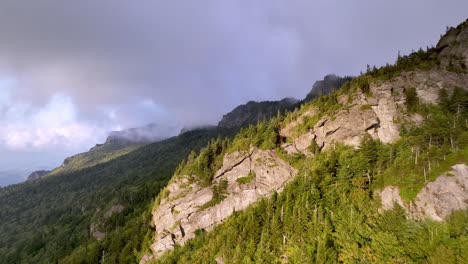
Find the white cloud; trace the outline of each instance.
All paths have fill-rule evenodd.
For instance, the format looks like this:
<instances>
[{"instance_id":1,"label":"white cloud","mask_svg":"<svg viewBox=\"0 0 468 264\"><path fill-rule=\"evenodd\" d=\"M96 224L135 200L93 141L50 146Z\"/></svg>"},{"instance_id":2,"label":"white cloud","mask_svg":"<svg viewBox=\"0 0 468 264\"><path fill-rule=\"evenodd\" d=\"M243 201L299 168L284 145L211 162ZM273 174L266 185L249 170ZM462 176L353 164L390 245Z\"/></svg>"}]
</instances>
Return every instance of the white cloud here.
<instances>
[{"instance_id":1,"label":"white cloud","mask_svg":"<svg viewBox=\"0 0 468 264\"><path fill-rule=\"evenodd\" d=\"M78 116L77 110L72 100L69 96L58 94L52 96L46 104L41 106L35 106L27 102L15 101L8 96L10 88L6 85L1 85L2 91L0 95L0 104L5 110L0 113L0 143L14 150L31 149L51 149L58 148L81 149L85 146L89 146L103 140L107 133L105 128L92 123L89 121L80 120Z\"/></svg>"},{"instance_id":2,"label":"white cloud","mask_svg":"<svg viewBox=\"0 0 468 264\"><path fill-rule=\"evenodd\" d=\"M76 152L85 151L95 144L104 141L110 131L142 126L157 120L160 126L157 137L166 137L174 135L180 130L180 126L169 117L171 117L164 106L149 98L140 98L132 102L118 106L110 105L96 109L90 117L82 113L70 95L56 93L42 104L35 103L14 96L18 83L13 80L0 77L0 148L4 147L12 151L60 151L64 150ZM3 154L0 158L6 158Z\"/></svg>"}]
</instances>

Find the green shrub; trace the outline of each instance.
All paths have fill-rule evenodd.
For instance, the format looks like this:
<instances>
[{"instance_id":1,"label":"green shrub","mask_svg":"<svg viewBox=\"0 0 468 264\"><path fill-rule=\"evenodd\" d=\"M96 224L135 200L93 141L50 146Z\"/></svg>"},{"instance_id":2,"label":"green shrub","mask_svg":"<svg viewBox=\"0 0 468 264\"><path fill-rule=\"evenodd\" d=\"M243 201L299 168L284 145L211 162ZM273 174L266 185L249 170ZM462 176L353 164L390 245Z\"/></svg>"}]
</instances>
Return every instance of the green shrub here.
<instances>
[{"instance_id":1,"label":"green shrub","mask_svg":"<svg viewBox=\"0 0 468 264\"><path fill-rule=\"evenodd\" d=\"M251 170L247 176L237 178L236 181L240 184L246 184L251 182L256 176L256 172Z\"/></svg>"}]
</instances>

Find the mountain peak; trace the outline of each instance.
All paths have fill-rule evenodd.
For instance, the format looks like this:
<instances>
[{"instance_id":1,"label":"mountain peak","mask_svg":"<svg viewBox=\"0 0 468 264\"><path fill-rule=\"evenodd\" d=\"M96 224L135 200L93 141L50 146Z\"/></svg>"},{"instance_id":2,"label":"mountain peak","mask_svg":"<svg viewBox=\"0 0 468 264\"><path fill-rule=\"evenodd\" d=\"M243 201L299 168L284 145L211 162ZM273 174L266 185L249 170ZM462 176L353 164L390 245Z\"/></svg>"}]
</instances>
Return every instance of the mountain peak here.
<instances>
[{"instance_id":1,"label":"mountain peak","mask_svg":"<svg viewBox=\"0 0 468 264\"><path fill-rule=\"evenodd\" d=\"M33 172L28 176L27 181L31 181L39 179L45 176L51 172L52 171L46 170L38 170Z\"/></svg>"},{"instance_id":2,"label":"mountain peak","mask_svg":"<svg viewBox=\"0 0 468 264\"><path fill-rule=\"evenodd\" d=\"M337 75L333 74L329 74L325 76L324 76L323 80L316 81L313 85L311 90L307 95L304 101L310 101L317 97L321 95L326 95L341 87L343 84L352 79L352 77L348 76L341 77Z\"/></svg>"},{"instance_id":3,"label":"mountain peak","mask_svg":"<svg viewBox=\"0 0 468 264\"><path fill-rule=\"evenodd\" d=\"M245 104L237 106L234 110L223 116L222 120L219 122L218 126L223 128L227 128L244 127L253 124L255 124L261 121L270 119L274 116L279 112L283 112L287 110L292 110L298 101L297 99L291 98L285 98L280 101L261 101L263 102L250 101Z\"/></svg>"},{"instance_id":4,"label":"mountain peak","mask_svg":"<svg viewBox=\"0 0 468 264\"><path fill-rule=\"evenodd\" d=\"M142 127L132 128L119 131L112 131L106 140L105 144L127 144L142 143L146 143L163 140L165 138L160 134L161 130L160 126L154 123L152 123Z\"/></svg>"}]
</instances>

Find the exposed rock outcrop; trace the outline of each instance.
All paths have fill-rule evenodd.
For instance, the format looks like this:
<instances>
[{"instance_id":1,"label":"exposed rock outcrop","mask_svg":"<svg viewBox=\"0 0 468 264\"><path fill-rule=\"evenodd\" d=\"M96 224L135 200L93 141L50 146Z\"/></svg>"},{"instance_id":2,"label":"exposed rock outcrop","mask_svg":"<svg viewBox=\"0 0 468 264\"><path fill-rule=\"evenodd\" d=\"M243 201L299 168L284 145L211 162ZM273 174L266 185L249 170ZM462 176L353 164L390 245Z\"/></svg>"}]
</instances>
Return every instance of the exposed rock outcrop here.
<instances>
[{"instance_id":1,"label":"exposed rock outcrop","mask_svg":"<svg viewBox=\"0 0 468 264\"><path fill-rule=\"evenodd\" d=\"M391 143L399 139L401 121L405 120L419 124L423 121L423 117L416 115L409 115L406 110L405 90L409 88L415 88L421 103L432 104L437 103L440 90L445 88L450 94L456 86L468 90L468 74L449 72L438 68L426 71L419 70L401 73L399 76L387 81L378 81L370 84L370 92L367 96L359 91L351 97L347 94L337 98L338 102L347 108L321 118L310 131L299 135L294 134L294 129L303 123L305 119L318 114L317 110L306 111L295 120L286 125L281 131L281 135L290 139L291 143L282 146L289 153L302 153L308 155L308 147L314 139L318 146L325 149L336 143L341 143L352 146L357 148L362 138L367 134L385 143Z\"/></svg>"},{"instance_id":2,"label":"exposed rock outcrop","mask_svg":"<svg viewBox=\"0 0 468 264\"><path fill-rule=\"evenodd\" d=\"M35 171L33 172L28 176L27 181L33 181L41 178L45 176L51 172L52 171L46 170L38 170L40 171Z\"/></svg>"},{"instance_id":3,"label":"exposed rock outcrop","mask_svg":"<svg viewBox=\"0 0 468 264\"><path fill-rule=\"evenodd\" d=\"M311 145L312 140L315 140L316 136L316 135L309 131L309 132L306 133L301 135L293 140L293 143L286 143L282 144L283 149L289 154L294 154L301 153L311 157L312 153L309 149L310 143Z\"/></svg>"},{"instance_id":4,"label":"exposed rock outcrop","mask_svg":"<svg viewBox=\"0 0 468 264\"><path fill-rule=\"evenodd\" d=\"M402 207L406 207L400 195L400 191L398 187L392 186L387 186L381 192L377 192L378 196L380 196L382 206L380 211L384 211L393 209L395 205L396 204Z\"/></svg>"},{"instance_id":5,"label":"exposed rock outcrop","mask_svg":"<svg viewBox=\"0 0 468 264\"><path fill-rule=\"evenodd\" d=\"M295 132L298 126L302 125L306 120L307 118L311 118L317 115L317 109L313 107L310 107L302 113L297 119L292 122L290 122L280 131L280 135L284 137L291 137L295 136Z\"/></svg>"},{"instance_id":6,"label":"exposed rock outcrop","mask_svg":"<svg viewBox=\"0 0 468 264\"><path fill-rule=\"evenodd\" d=\"M436 221L442 221L446 217L455 211L468 208L468 166L464 164L458 164L452 167L452 170L440 176L433 182L428 183L418 194L414 202L406 203L401 199L398 187L388 186L379 194L381 198L382 206L382 210L388 210L393 208L396 203L405 209L411 217L418 219L430 218Z\"/></svg>"},{"instance_id":7,"label":"exposed rock outcrop","mask_svg":"<svg viewBox=\"0 0 468 264\"><path fill-rule=\"evenodd\" d=\"M123 205L118 204L113 206L104 214L104 218L107 219L111 217L115 214L121 213L125 208Z\"/></svg>"},{"instance_id":8,"label":"exposed rock outcrop","mask_svg":"<svg viewBox=\"0 0 468 264\"><path fill-rule=\"evenodd\" d=\"M101 232L98 228L98 224L94 223L92 223L90 227L90 235L95 239L99 241L105 238L105 233Z\"/></svg>"},{"instance_id":9,"label":"exposed rock outcrop","mask_svg":"<svg viewBox=\"0 0 468 264\"><path fill-rule=\"evenodd\" d=\"M296 170L277 156L274 150L261 150L253 148L248 151L235 152L224 156L222 167L215 173L212 185L217 186L224 186L222 192L225 197L216 204L209 205L210 201L216 198L212 187L201 186L196 176L179 176L165 189L169 194L161 200L157 208L153 213L153 221L156 231L156 241L152 246L153 253L157 256L168 250L173 249L175 245L182 245L188 240L195 237L197 230L208 231L225 220L235 211L243 210L253 203L264 197L270 196L275 191L280 192L285 184L297 174Z\"/></svg>"},{"instance_id":10,"label":"exposed rock outcrop","mask_svg":"<svg viewBox=\"0 0 468 264\"><path fill-rule=\"evenodd\" d=\"M325 117L314 126L314 133L316 137L315 141L320 148L327 148L336 143L344 143L344 144L357 147L361 141L363 135L368 132L374 134L375 130L379 128L380 122L375 112L371 110L362 110L358 107L352 107L349 111L345 110L339 111L333 119Z\"/></svg>"},{"instance_id":11,"label":"exposed rock outcrop","mask_svg":"<svg viewBox=\"0 0 468 264\"><path fill-rule=\"evenodd\" d=\"M122 205L118 204L113 206L108 210L106 211L101 219L96 222L98 223L92 223L90 226L90 234L93 238L97 240L101 240L105 238L105 233L100 231L99 229L102 224L109 218L116 214L120 213L126 208Z\"/></svg>"},{"instance_id":12,"label":"exposed rock outcrop","mask_svg":"<svg viewBox=\"0 0 468 264\"><path fill-rule=\"evenodd\" d=\"M450 62L451 59L455 58L464 59L464 63L465 71L468 64L468 30L465 29L468 27L468 20L467 20L455 28L450 28L446 34L442 37L436 47L440 52L441 56L443 57L442 64L443 66L447 66ZM462 68L463 70L463 65L460 65Z\"/></svg>"}]
</instances>

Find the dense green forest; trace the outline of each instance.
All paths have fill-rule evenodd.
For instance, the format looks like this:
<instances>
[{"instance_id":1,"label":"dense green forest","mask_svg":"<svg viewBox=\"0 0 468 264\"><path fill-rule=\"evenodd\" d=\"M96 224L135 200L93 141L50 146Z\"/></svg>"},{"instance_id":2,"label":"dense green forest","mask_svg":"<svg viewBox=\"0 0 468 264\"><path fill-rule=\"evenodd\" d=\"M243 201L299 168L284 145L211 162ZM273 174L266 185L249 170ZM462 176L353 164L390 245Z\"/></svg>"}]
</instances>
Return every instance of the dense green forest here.
<instances>
[{"instance_id":1,"label":"dense green forest","mask_svg":"<svg viewBox=\"0 0 468 264\"><path fill-rule=\"evenodd\" d=\"M150 219L150 209L153 199L166 184L179 162L193 150L201 149L211 138L233 135L234 131L228 130L211 129L190 131L176 137L141 147L134 151L104 163L69 173L61 173L39 180L16 185L0 189L0 258L2 263L55 263L59 260L64 263L97 263L101 259L105 263L137 263L140 256L138 252L142 249L143 239L151 229L149 225ZM89 230L91 223L100 223L100 230L107 234L103 240L97 241L90 236ZM103 215L110 207L117 204L123 205L125 208L123 212L104 220ZM74 256L80 256L80 262ZM65 257L72 253L70 258Z\"/></svg>"}]
</instances>

